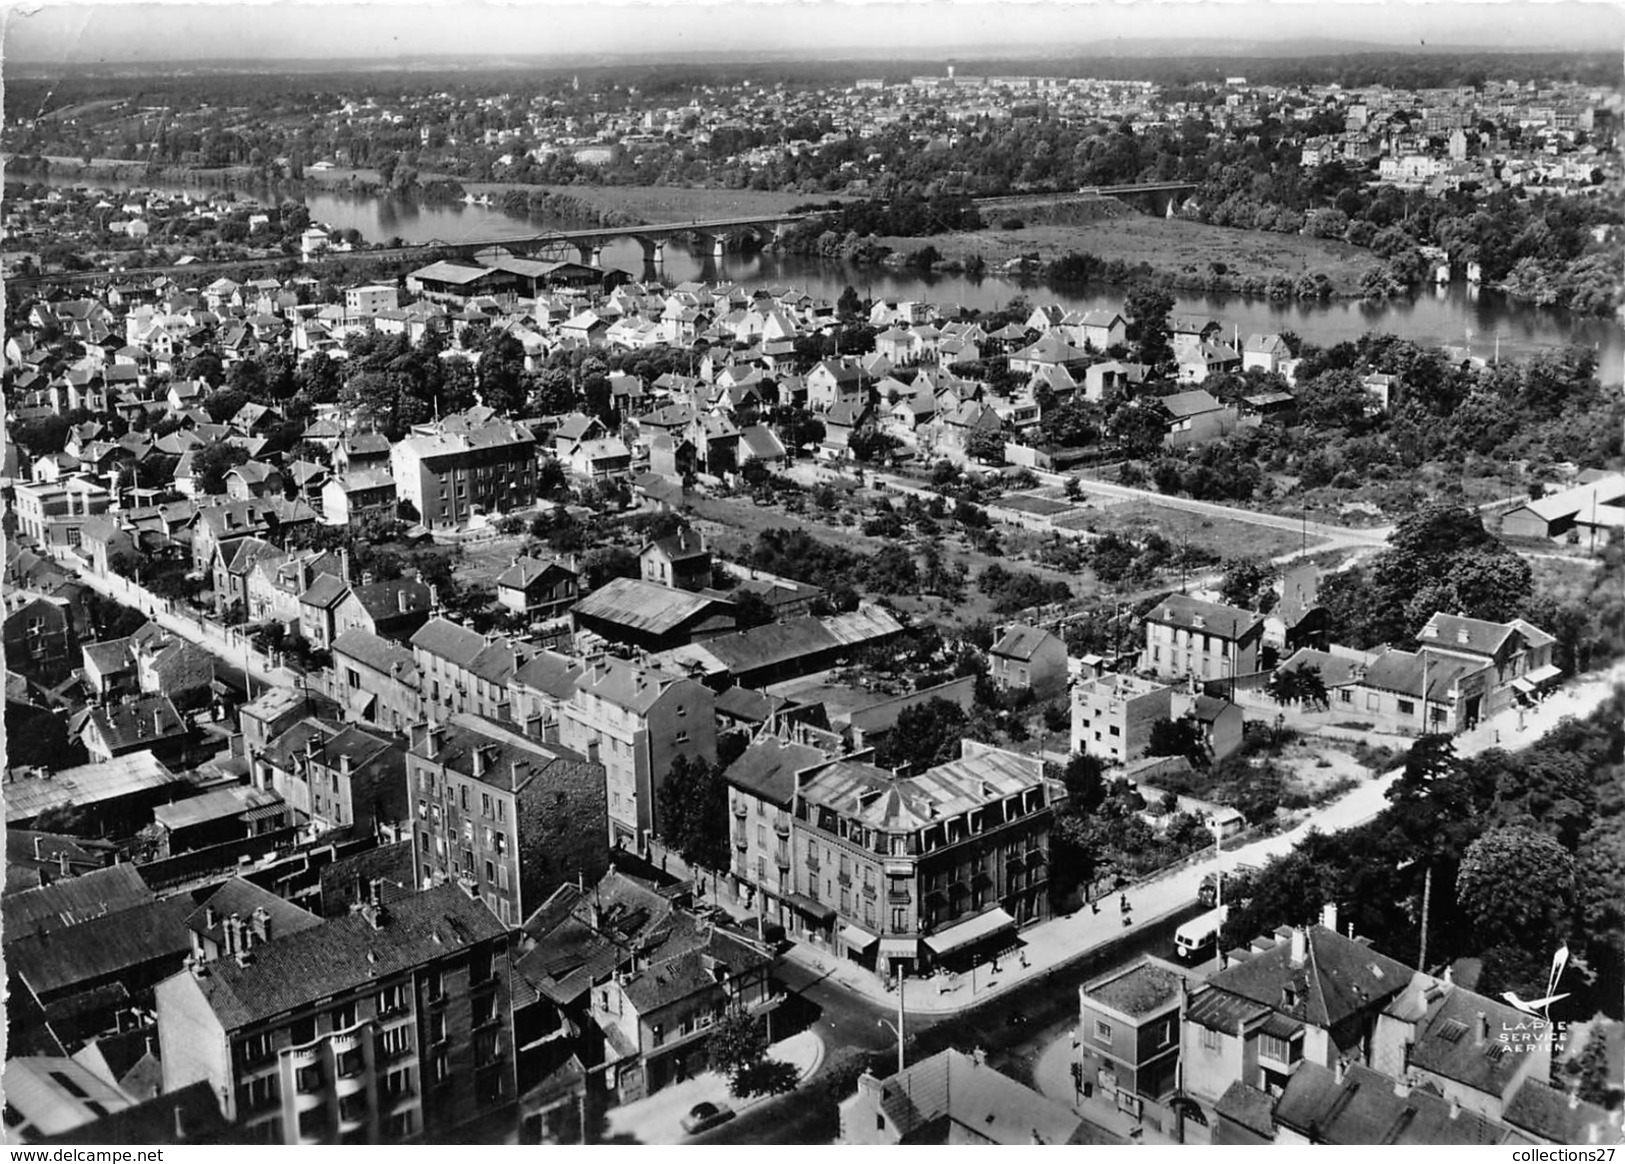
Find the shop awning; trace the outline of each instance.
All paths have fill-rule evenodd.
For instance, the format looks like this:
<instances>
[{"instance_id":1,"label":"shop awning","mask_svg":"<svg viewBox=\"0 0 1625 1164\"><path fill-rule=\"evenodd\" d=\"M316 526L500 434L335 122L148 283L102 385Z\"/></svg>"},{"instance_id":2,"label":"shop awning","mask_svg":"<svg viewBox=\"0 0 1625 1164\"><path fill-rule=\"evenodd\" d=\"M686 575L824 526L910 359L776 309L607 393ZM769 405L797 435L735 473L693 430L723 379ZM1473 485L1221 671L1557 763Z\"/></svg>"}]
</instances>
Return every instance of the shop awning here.
<instances>
[{"instance_id":1,"label":"shop awning","mask_svg":"<svg viewBox=\"0 0 1625 1164\"><path fill-rule=\"evenodd\" d=\"M376 700L376 694L363 690L358 690L351 693L346 702L348 709L357 715L365 716Z\"/></svg>"},{"instance_id":2,"label":"shop awning","mask_svg":"<svg viewBox=\"0 0 1625 1164\"><path fill-rule=\"evenodd\" d=\"M805 915L820 921L831 921L836 915L836 910L806 895L798 893L793 893L784 898L793 908Z\"/></svg>"},{"instance_id":3,"label":"shop awning","mask_svg":"<svg viewBox=\"0 0 1625 1164\"><path fill-rule=\"evenodd\" d=\"M887 861L884 866L886 876L912 876L915 870L913 864L908 862L895 862Z\"/></svg>"},{"instance_id":4,"label":"shop awning","mask_svg":"<svg viewBox=\"0 0 1625 1164\"><path fill-rule=\"evenodd\" d=\"M283 819L286 813L286 804L278 803L249 809L237 818L245 823L257 823L261 821L275 819Z\"/></svg>"},{"instance_id":5,"label":"shop awning","mask_svg":"<svg viewBox=\"0 0 1625 1164\"><path fill-rule=\"evenodd\" d=\"M1015 927L1015 919L1002 908L996 907L983 913L948 928L925 939L926 946L940 956L980 940L1002 930Z\"/></svg>"},{"instance_id":6,"label":"shop awning","mask_svg":"<svg viewBox=\"0 0 1625 1164\"><path fill-rule=\"evenodd\" d=\"M912 939L881 938L880 943L880 955L885 958L914 959L918 957L918 940Z\"/></svg>"},{"instance_id":7,"label":"shop awning","mask_svg":"<svg viewBox=\"0 0 1625 1164\"><path fill-rule=\"evenodd\" d=\"M1536 685L1527 678L1523 677L1519 677L1513 679L1511 684L1515 690L1525 695L1533 695L1537 690Z\"/></svg>"},{"instance_id":8,"label":"shop awning","mask_svg":"<svg viewBox=\"0 0 1625 1164\"><path fill-rule=\"evenodd\" d=\"M1527 673L1526 679L1537 686L1543 685L1561 677L1562 673L1561 669L1554 665L1548 664Z\"/></svg>"},{"instance_id":9,"label":"shop awning","mask_svg":"<svg viewBox=\"0 0 1625 1164\"><path fill-rule=\"evenodd\" d=\"M852 949L861 952L865 951L879 941L878 937L856 926L848 924L841 928L841 938Z\"/></svg>"}]
</instances>

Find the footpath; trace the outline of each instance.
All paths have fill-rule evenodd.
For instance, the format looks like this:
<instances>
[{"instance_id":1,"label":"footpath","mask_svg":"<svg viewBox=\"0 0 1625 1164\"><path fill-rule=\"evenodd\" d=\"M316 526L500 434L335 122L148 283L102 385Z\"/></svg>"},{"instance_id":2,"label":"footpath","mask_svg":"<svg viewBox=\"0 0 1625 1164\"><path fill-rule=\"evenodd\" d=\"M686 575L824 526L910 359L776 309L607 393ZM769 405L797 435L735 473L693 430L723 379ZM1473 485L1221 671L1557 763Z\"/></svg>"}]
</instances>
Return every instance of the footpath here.
<instances>
[{"instance_id":1,"label":"footpath","mask_svg":"<svg viewBox=\"0 0 1625 1164\"><path fill-rule=\"evenodd\" d=\"M609 1142L622 1142L622 1137L648 1144L678 1144L689 1138L680 1121L696 1104L707 1102L741 1112L773 1098L765 1095L736 1100L731 1094L726 1076L714 1071L705 1071L689 1079L668 1085L652 1095L612 1109L607 1115ZM806 1030L769 1046L768 1058L792 1064L798 1071L798 1086L812 1077L822 1064L825 1051L823 1041L815 1031Z\"/></svg>"},{"instance_id":2,"label":"footpath","mask_svg":"<svg viewBox=\"0 0 1625 1164\"><path fill-rule=\"evenodd\" d=\"M904 985L904 1013L921 1016L944 1016L959 1013L1033 977L1073 961L1125 932L1117 901L1108 899L1097 914L1087 908L1021 930L1022 950L999 958L997 973L989 964L969 974L940 978L906 979ZM1456 754L1467 758L1498 746L1512 752L1528 747L1566 717L1584 718L1594 712L1625 679L1625 659L1606 671L1582 676L1520 716L1514 708L1455 738ZM1328 834L1369 822L1387 806L1386 792L1402 771L1396 768L1366 781L1343 797L1309 814L1292 829L1222 853L1222 866L1259 865L1287 853L1313 829ZM1195 902L1202 878L1219 866L1211 860L1189 864L1126 889L1133 926L1169 916ZM874 973L828 950L796 941L785 957L877 1004L895 1009L897 1002L893 988Z\"/></svg>"}]
</instances>

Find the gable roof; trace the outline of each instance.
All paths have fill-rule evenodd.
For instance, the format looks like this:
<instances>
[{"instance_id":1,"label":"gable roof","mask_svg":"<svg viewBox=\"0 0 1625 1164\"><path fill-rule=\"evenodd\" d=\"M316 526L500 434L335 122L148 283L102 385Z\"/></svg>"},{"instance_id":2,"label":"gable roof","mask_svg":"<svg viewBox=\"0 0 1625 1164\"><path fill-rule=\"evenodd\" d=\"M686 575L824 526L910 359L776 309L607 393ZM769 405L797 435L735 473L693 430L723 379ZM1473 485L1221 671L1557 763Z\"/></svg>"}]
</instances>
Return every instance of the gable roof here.
<instances>
[{"instance_id":1,"label":"gable roof","mask_svg":"<svg viewBox=\"0 0 1625 1164\"><path fill-rule=\"evenodd\" d=\"M158 960L173 958L177 964L191 948L191 936L184 923L195 904L185 894L138 904L53 931L41 931L5 944L7 966L41 997L119 974Z\"/></svg>"},{"instance_id":2,"label":"gable roof","mask_svg":"<svg viewBox=\"0 0 1625 1164\"><path fill-rule=\"evenodd\" d=\"M1291 965L1292 941L1284 938L1246 960L1233 964L1208 980L1210 988L1328 1030L1355 1014L1375 1007L1405 988L1411 977L1410 969L1362 944L1319 925L1305 927L1305 956L1302 966ZM1296 1001L1287 1007L1284 995L1287 986L1294 986Z\"/></svg>"},{"instance_id":3,"label":"gable roof","mask_svg":"<svg viewBox=\"0 0 1625 1164\"><path fill-rule=\"evenodd\" d=\"M576 604L574 610L578 617L594 618L614 623L631 630L657 635L673 632L687 622L703 617L727 605L717 600L641 580L623 577L614 579Z\"/></svg>"},{"instance_id":4,"label":"gable roof","mask_svg":"<svg viewBox=\"0 0 1625 1164\"><path fill-rule=\"evenodd\" d=\"M793 804L796 788L796 773L827 762L831 758L819 748L789 742L770 736L753 743L723 772L726 782L778 807L788 808Z\"/></svg>"},{"instance_id":5,"label":"gable roof","mask_svg":"<svg viewBox=\"0 0 1625 1164\"><path fill-rule=\"evenodd\" d=\"M1240 640L1264 622L1263 616L1244 609L1198 599L1185 595L1169 595L1145 615L1145 621L1217 635L1230 640Z\"/></svg>"},{"instance_id":6,"label":"gable roof","mask_svg":"<svg viewBox=\"0 0 1625 1164\"><path fill-rule=\"evenodd\" d=\"M1014 624L1004 630L1000 638L991 648L990 654L1015 659L1030 660L1038 649L1048 640L1057 637L1042 628L1021 624Z\"/></svg>"}]
</instances>

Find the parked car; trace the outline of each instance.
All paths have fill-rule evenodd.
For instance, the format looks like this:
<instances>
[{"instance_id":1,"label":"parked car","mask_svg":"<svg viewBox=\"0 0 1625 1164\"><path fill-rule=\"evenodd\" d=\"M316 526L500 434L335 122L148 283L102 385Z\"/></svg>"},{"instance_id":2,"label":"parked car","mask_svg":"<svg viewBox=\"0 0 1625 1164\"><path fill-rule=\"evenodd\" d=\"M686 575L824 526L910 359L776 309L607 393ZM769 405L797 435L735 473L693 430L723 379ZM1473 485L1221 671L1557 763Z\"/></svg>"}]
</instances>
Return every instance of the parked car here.
<instances>
[{"instance_id":1,"label":"parked car","mask_svg":"<svg viewBox=\"0 0 1625 1164\"><path fill-rule=\"evenodd\" d=\"M693 1106L680 1122L684 1131L690 1134L697 1134L718 1126L733 1118L736 1114L728 1105L702 1102Z\"/></svg>"}]
</instances>

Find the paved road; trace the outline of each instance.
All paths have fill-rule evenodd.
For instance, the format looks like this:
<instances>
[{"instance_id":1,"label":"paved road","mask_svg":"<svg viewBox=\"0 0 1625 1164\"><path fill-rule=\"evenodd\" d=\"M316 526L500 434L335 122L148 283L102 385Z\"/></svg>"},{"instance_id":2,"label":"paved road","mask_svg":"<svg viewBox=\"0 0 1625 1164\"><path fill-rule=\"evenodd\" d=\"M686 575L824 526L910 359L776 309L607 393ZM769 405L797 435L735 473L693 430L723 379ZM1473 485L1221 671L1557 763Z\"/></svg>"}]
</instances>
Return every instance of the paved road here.
<instances>
[{"instance_id":1,"label":"paved road","mask_svg":"<svg viewBox=\"0 0 1625 1164\"><path fill-rule=\"evenodd\" d=\"M983 1049L991 1066L1031 1086L1034 1082L1038 1056L1061 1034L1078 1024L1078 986L1145 953L1171 957L1174 930L1200 909L1193 901L1188 907L1088 950L1075 960L1030 979L956 1016L907 1020L910 1063L949 1047L965 1051ZM783 962L777 976L790 990L820 1008L814 1026L830 1050L823 1067L800 1091L758 1107L695 1141L708 1144L826 1144L838 1134L837 1099L827 1096L819 1086L841 1047L849 1046L870 1053L875 1070L888 1073L895 1069L895 1035L878 1020L895 1021L895 1008L858 996L790 961Z\"/></svg>"}]
</instances>

